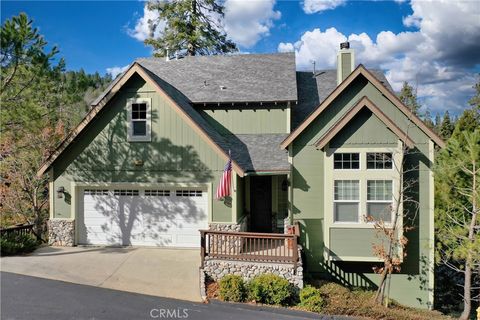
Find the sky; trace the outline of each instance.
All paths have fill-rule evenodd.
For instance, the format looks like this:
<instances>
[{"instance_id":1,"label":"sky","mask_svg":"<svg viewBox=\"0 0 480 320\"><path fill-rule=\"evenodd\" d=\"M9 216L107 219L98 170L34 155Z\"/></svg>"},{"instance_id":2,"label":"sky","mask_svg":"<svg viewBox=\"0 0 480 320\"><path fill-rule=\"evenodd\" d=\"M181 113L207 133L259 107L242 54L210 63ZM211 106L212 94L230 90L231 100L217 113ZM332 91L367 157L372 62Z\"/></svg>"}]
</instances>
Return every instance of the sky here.
<instances>
[{"instance_id":1,"label":"sky","mask_svg":"<svg viewBox=\"0 0 480 320\"><path fill-rule=\"evenodd\" d=\"M433 115L447 111L457 115L467 106L467 102L474 93L472 86L479 79L480 65L480 0L418 0L372 1L323 0L286 1L274 0L219 0L225 5L225 14L222 25L229 38L236 42L242 53L266 53L294 51L296 55L297 70L311 70L313 60L317 69L332 69L336 67L336 55L340 43L348 40L355 51L356 63L362 63L368 68L382 69L395 90L399 90L405 80L415 87L424 111L429 110ZM150 56L153 51L142 43L150 34L148 21L159 19L157 13L149 11L143 1L1 1L1 23L21 12L26 12L51 46L56 45L60 51L59 56L65 58L68 70L78 70L82 68L87 72L110 73L114 76L121 72L136 58ZM160 21L157 25L161 28L165 25Z\"/></svg>"}]
</instances>

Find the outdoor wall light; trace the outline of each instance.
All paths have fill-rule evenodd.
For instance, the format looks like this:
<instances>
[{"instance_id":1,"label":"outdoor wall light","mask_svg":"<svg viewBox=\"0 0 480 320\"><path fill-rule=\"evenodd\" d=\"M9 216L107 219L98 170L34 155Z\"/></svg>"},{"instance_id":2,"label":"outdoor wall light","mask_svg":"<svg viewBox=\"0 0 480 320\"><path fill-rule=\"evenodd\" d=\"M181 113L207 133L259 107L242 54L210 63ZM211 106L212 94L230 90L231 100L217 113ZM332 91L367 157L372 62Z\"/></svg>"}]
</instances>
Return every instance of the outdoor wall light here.
<instances>
[{"instance_id":1,"label":"outdoor wall light","mask_svg":"<svg viewBox=\"0 0 480 320\"><path fill-rule=\"evenodd\" d=\"M61 187L58 187L56 191L57 193L57 198L61 199L62 198L65 191L65 189L62 185Z\"/></svg>"}]
</instances>

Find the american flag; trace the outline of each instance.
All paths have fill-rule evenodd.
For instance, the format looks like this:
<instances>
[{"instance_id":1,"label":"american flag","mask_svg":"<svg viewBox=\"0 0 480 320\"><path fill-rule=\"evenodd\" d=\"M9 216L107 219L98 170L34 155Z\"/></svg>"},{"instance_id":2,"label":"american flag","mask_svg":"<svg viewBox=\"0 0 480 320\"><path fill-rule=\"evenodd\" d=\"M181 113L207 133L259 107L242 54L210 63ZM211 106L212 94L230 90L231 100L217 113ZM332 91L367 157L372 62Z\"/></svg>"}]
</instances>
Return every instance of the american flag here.
<instances>
[{"instance_id":1,"label":"american flag","mask_svg":"<svg viewBox=\"0 0 480 320\"><path fill-rule=\"evenodd\" d=\"M220 182L217 188L216 195L216 199L219 200L231 195L231 179L232 163L230 154L229 152L229 157L228 161L225 166Z\"/></svg>"}]
</instances>

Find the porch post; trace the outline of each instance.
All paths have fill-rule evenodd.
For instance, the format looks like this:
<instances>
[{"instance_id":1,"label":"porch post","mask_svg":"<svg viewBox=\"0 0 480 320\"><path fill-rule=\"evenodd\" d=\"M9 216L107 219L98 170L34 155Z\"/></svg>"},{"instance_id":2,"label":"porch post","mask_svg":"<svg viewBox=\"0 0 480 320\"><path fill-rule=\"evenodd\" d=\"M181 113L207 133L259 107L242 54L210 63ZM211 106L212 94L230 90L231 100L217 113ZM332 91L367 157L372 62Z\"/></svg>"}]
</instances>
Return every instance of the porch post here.
<instances>
[{"instance_id":1,"label":"porch post","mask_svg":"<svg viewBox=\"0 0 480 320\"><path fill-rule=\"evenodd\" d=\"M293 173L293 144L288 145L288 158L290 165L290 171L287 176L288 184L288 216L289 224L293 226Z\"/></svg>"}]
</instances>

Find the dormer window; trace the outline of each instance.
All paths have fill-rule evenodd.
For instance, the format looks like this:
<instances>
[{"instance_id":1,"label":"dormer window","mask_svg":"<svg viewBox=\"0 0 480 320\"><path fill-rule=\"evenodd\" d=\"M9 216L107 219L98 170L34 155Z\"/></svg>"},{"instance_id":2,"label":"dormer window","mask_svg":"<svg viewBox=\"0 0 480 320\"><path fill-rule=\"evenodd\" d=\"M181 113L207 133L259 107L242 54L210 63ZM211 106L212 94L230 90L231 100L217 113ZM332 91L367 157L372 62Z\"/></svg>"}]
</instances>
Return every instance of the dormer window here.
<instances>
[{"instance_id":1,"label":"dormer window","mask_svg":"<svg viewBox=\"0 0 480 320\"><path fill-rule=\"evenodd\" d=\"M135 142L140 142L151 141L151 99L145 98L135 98L128 100L127 108L128 118L128 141Z\"/></svg>"}]
</instances>

